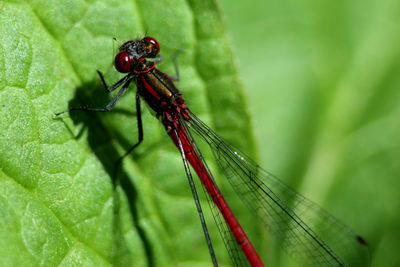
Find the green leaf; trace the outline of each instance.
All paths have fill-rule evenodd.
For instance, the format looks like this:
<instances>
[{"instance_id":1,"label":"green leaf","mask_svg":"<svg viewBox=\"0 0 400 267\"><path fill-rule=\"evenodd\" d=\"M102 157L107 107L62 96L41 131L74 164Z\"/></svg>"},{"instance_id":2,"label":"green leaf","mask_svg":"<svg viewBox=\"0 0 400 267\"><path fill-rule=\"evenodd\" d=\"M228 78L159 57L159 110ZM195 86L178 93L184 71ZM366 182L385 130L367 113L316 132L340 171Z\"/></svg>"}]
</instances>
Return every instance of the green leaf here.
<instances>
[{"instance_id":1,"label":"green leaf","mask_svg":"<svg viewBox=\"0 0 400 267\"><path fill-rule=\"evenodd\" d=\"M372 254L372 266L398 266L400 262L399 252L400 246L400 199L399 195L400 181L400 30L400 2L395 0L356 0L322 1L318 0L298 1L259 1L255 0L243 1L221 0L229 31L232 35L235 51L240 63L238 66L249 98L249 109L255 123L255 136L260 148L261 165L280 177L304 195L322 205L366 239L370 246ZM277 266L290 266L287 264L274 264L275 252L265 250L266 265Z\"/></svg>"},{"instance_id":2,"label":"green leaf","mask_svg":"<svg viewBox=\"0 0 400 267\"><path fill-rule=\"evenodd\" d=\"M178 59L182 78L178 85L192 110L230 141L252 153L253 142L249 133L249 121L232 55L218 11L213 0L120 1L32 0L28 1L0 1L0 257L2 266L37 265L53 266L58 265L102 266L113 265L130 266L210 265L210 260L179 154L161 125L147 110L143 109L145 141L131 156L126 158L118 176L122 177L119 184L114 178L114 163L137 139L137 127L134 103L135 87L120 101L115 109L108 114L70 113L55 119L53 114L75 105L105 106L112 96L106 94L96 72L97 68L105 73L108 84L120 78L112 66L113 54L119 42L113 42L113 37L121 41L147 34L155 37L161 43L161 52L165 59L159 69L173 74L170 56L180 49L185 49ZM230 264L221 241L216 241L217 252L222 255L222 263Z\"/></svg>"}]
</instances>

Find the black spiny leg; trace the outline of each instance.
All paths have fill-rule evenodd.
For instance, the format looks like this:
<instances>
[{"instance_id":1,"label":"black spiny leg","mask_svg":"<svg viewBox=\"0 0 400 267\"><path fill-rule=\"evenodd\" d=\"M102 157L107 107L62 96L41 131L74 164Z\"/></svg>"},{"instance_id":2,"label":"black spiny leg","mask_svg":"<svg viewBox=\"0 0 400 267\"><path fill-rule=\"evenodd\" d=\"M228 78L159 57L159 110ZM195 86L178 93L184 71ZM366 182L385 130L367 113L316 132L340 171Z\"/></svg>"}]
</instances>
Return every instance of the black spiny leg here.
<instances>
[{"instance_id":1,"label":"black spiny leg","mask_svg":"<svg viewBox=\"0 0 400 267\"><path fill-rule=\"evenodd\" d=\"M109 87L108 86L106 82L102 73L98 70L97 71L97 72L104 86L106 91L108 92L112 92L113 91L119 87L125 82L126 82L130 75L127 75L113 85Z\"/></svg>"},{"instance_id":2,"label":"black spiny leg","mask_svg":"<svg viewBox=\"0 0 400 267\"><path fill-rule=\"evenodd\" d=\"M114 177L118 177L117 176L118 169L121 164L123 159L132 152L135 148L139 146L143 140L143 129L141 113L140 98L139 94L137 92L136 97L136 111L137 115L138 135L138 142L134 145L127 151L116 161L115 166L115 170Z\"/></svg>"},{"instance_id":3,"label":"black spiny leg","mask_svg":"<svg viewBox=\"0 0 400 267\"><path fill-rule=\"evenodd\" d=\"M182 54L182 49L178 49L172 56L172 61L174 66L175 72L175 76L169 76L170 79L174 81L178 81L180 80L180 76L177 59L180 54L181 52ZM155 62L157 64L164 60L162 56L160 56L156 58L152 61Z\"/></svg>"},{"instance_id":4,"label":"black spiny leg","mask_svg":"<svg viewBox=\"0 0 400 267\"><path fill-rule=\"evenodd\" d=\"M161 56L156 57L153 61L154 62L157 64L163 61L163 57Z\"/></svg>"},{"instance_id":5,"label":"black spiny leg","mask_svg":"<svg viewBox=\"0 0 400 267\"><path fill-rule=\"evenodd\" d=\"M72 107L67 109L67 110L54 114L57 116L64 113L74 110L78 110L94 112L107 112L111 110L115 105L122 95L125 93L129 86L132 80L128 74L127 76L126 76L122 79L112 86L106 89L111 92L113 90L114 90L120 86L125 82L125 83L113 100L104 108L99 108L79 107ZM103 78L103 82L105 85L105 82Z\"/></svg>"},{"instance_id":6,"label":"black spiny leg","mask_svg":"<svg viewBox=\"0 0 400 267\"><path fill-rule=\"evenodd\" d=\"M169 76L171 80L175 81L179 81L180 80L180 76L178 64L177 59L180 54L181 52L182 54L182 49L181 49L177 51L173 54L172 59L173 64L175 69L175 76Z\"/></svg>"}]
</instances>

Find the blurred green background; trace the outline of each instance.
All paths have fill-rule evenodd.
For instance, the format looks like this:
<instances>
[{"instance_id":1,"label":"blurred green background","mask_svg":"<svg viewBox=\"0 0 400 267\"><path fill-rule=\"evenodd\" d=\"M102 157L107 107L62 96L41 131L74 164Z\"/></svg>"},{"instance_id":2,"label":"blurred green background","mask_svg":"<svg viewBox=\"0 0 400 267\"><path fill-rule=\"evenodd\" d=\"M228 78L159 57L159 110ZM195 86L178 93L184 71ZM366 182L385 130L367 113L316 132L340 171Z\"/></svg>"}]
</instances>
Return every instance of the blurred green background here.
<instances>
[{"instance_id":1,"label":"blurred green background","mask_svg":"<svg viewBox=\"0 0 400 267\"><path fill-rule=\"evenodd\" d=\"M260 158L260 164L294 187L304 195L320 204L366 238L372 248L372 266L400 266L400 91L400 2L395 0L339 1L302 0L265 1L257 0L239 1L219 0L237 60L239 72L246 92Z\"/></svg>"},{"instance_id":2,"label":"blurred green background","mask_svg":"<svg viewBox=\"0 0 400 267\"><path fill-rule=\"evenodd\" d=\"M174 74L170 58L179 48L185 49L178 59L182 78L178 85L192 110L226 139L253 156L265 168L343 221L366 239L371 247L373 266L399 266L399 192L400 77L399 73L400 5L397 1L297 1L159 0L99 0L95 1L67 0L0 1L0 266L72 266L210 266L210 260L179 156L160 124L143 107L145 142L125 161L119 182L113 176L113 162L135 142L137 134L134 103L134 86L110 114L66 114L59 119L53 119L54 112L78 105L103 106L112 98L104 92L95 70L101 69L110 83L120 78L111 65L117 43L112 41L113 36L123 40L149 34L159 39L165 59L159 66L162 71ZM265 261L272 266L289 266L276 248L270 245L268 235L261 235L253 218L240 209L235 209ZM209 223L222 267L230 263L214 225ZM216 177L230 199L232 193L217 173ZM223 15L229 36L220 20Z\"/></svg>"}]
</instances>

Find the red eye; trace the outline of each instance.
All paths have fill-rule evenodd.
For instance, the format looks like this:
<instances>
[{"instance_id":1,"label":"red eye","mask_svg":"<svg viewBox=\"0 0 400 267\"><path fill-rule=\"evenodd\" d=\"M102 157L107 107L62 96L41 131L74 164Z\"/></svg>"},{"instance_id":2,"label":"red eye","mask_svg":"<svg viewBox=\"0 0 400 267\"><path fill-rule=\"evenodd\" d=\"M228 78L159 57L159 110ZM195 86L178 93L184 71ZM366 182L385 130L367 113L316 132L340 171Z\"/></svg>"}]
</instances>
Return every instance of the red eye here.
<instances>
[{"instance_id":1,"label":"red eye","mask_svg":"<svg viewBox=\"0 0 400 267\"><path fill-rule=\"evenodd\" d=\"M130 72L131 68L129 57L129 55L128 53L124 51L125 52L121 52L116 55L114 65L118 72L125 73Z\"/></svg>"},{"instance_id":2,"label":"red eye","mask_svg":"<svg viewBox=\"0 0 400 267\"><path fill-rule=\"evenodd\" d=\"M157 40L151 37L144 37L143 40L147 42L152 43L157 49L157 54L159 53L160 49L160 48L159 44Z\"/></svg>"}]
</instances>

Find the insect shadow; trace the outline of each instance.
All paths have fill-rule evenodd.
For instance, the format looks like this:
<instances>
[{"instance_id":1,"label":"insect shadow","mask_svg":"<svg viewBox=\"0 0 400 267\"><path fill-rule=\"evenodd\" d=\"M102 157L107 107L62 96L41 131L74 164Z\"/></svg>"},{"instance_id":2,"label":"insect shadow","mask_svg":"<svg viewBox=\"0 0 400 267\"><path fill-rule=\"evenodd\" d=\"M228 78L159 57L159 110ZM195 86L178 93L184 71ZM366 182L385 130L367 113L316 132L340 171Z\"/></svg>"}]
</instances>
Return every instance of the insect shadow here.
<instances>
[{"instance_id":1,"label":"insect shadow","mask_svg":"<svg viewBox=\"0 0 400 267\"><path fill-rule=\"evenodd\" d=\"M136 189L125 171L120 166L117 171L116 163L120 156L116 148L112 143L112 131L105 126L100 117L105 114L98 112L70 111L69 115L75 125L83 125L79 133L75 133L65 124L75 139L82 138L83 133L87 131L88 142L93 152L102 164L106 171L112 179L114 208L113 213L113 231L115 252L113 256L113 264L118 265L125 265L128 263L133 263L135 260L131 258L128 247L125 241L121 223L122 214L120 214L119 199L117 187L120 186L128 199L128 203L132 218L133 224L143 243L148 265L150 267L154 266L153 253L151 244L145 232L140 225L136 206L138 193ZM75 95L73 99L69 101L68 107L77 107L86 105L92 107L104 107L110 102L111 97L104 89L103 85L99 82L93 82L85 83L76 89ZM130 115L134 118L136 114L116 107L111 111L114 113L122 113ZM127 151L130 145L128 140L121 140L122 145ZM62 117L55 118L62 120Z\"/></svg>"}]
</instances>

